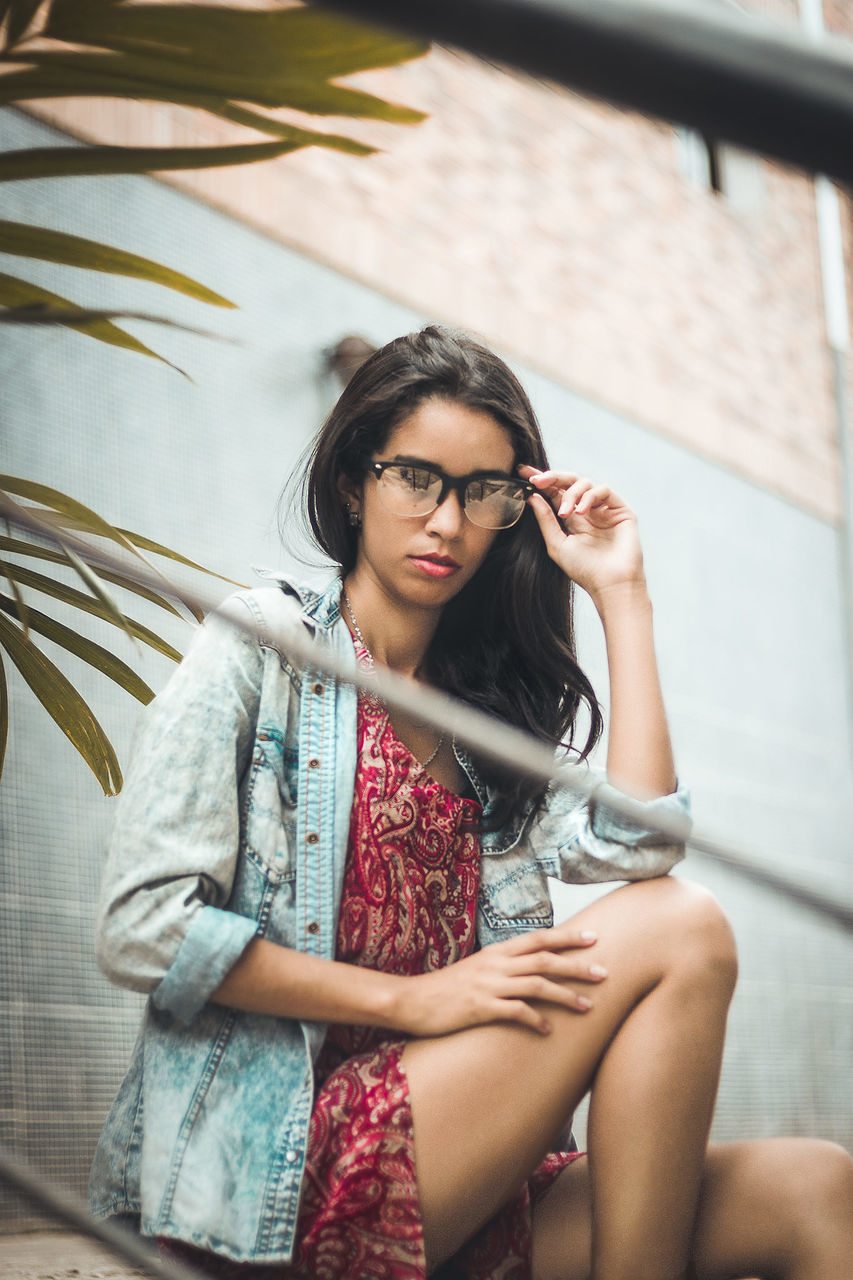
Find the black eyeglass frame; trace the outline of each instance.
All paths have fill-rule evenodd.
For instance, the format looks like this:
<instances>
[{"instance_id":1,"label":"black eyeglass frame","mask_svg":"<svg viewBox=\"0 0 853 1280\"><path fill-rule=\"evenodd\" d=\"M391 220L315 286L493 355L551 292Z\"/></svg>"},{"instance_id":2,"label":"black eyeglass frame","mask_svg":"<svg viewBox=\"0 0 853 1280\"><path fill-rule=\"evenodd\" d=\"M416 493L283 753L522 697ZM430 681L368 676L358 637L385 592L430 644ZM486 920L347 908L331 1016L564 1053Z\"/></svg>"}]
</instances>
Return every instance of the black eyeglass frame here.
<instances>
[{"instance_id":1,"label":"black eyeglass frame","mask_svg":"<svg viewBox=\"0 0 853 1280\"><path fill-rule=\"evenodd\" d=\"M435 510L443 503L449 492L456 492L459 498L461 507L469 518L466 501L466 490L471 483L487 480L499 480L516 485L523 493L525 499L538 491L530 482L519 477L510 476L500 471L475 471L459 477L450 476L435 464L397 459L369 463L368 471L373 473L378 481L387 469L394 467L426 471L440 479L441 485L440 491L434 506L427 511L408 515L399 512L402 518L416 518L431 514ZM523 505L513 523L502 528L511 528L523 516Z\"/></svg>"}]
</instances>

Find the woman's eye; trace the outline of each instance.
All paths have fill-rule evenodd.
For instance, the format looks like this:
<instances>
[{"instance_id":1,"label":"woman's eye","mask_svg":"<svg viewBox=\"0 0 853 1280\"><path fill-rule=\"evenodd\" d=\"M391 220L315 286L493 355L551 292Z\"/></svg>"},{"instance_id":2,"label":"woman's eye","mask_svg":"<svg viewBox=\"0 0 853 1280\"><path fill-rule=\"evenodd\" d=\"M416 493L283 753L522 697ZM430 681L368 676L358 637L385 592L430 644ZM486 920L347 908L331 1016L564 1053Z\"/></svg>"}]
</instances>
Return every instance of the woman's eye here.
<instances>
[{"instance_id":1,"label":"woman's eye","mask_svg":"<svg viewBox=\"0 0 853 1280\"><path fill-rule=\"evenodd\" d=\"M469 501L485 501L497 496L503 499L516 496L512 486L502 479L484 479L468 483L467 492Z\"/></svg>"}]
</instances>

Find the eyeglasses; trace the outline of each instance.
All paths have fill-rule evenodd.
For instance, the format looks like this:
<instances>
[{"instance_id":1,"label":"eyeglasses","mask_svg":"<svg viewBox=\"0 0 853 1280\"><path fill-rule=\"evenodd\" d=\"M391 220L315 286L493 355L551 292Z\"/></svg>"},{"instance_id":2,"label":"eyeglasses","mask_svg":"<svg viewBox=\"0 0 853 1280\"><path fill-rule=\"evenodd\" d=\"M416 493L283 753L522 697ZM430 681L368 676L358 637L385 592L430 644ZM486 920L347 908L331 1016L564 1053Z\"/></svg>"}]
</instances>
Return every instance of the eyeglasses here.
<instances>
[{"instance_id":1,"label":"eyeglasses","mask_svg":"<svg viewBox=\"0 0 853 1280\"><path fill-rule=\"evenodd\" d=\"M383 506L394 514L405 517L427 516L442 503L450 491L456 492L468 518L479 527L495 530L509 528L519 520L524 510L526 499L536 491L530 482L498 472L475 472L459 477L451 477L438 467L419 463L383 461L370 464L369 470L376 476L379 496Z\"/></svg>"}]
</instances>

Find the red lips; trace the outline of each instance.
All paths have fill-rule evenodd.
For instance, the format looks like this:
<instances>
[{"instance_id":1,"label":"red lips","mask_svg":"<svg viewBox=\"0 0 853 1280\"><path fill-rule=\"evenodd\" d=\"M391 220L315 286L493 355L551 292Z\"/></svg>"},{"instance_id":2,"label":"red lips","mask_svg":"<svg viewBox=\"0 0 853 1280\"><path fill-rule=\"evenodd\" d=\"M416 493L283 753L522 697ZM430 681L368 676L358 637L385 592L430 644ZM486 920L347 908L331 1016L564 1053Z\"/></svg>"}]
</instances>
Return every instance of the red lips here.
<instances>
[{"instance_id":1,"label":"red lips","mask_svg":"<svg viewBox=\"0 0 853 1280\"><path fill-rule=\"evenodd\" d=\"M460 565L451 556L440 556L433 553L423 555L413 555L409 557L410 562L426 576L435 579L449 577L460 569Z\"/></svg>"},{"instance_id":2,"label":"red lips","mask_svg":"<svg viewBox=\"0 0 853 1280\"><path fill-rule=\"evenodd\" d=\"M442 556L432 553L424 555L411 557L420 560L427 560L433 563L453 568L460 568L459 564L451 556Z\"/></svg>"}]
</instances>

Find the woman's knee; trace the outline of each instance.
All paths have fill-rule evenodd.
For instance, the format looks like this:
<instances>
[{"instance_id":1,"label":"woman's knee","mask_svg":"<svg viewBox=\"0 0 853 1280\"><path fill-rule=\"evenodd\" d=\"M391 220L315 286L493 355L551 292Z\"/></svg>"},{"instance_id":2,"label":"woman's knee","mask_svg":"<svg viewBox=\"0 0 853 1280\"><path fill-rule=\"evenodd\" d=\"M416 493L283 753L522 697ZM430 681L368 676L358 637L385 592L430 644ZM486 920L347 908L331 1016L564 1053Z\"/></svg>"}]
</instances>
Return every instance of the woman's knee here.
<instances>
[{"instance_id":1,"label":"woman's knee","mask_svg":"<svg viewBox=\"0 0 853 1280\"><path fill-rule=\"evenodd\" d=\"M788 1263L797 1262L800 1273L809 1274L823 1262L849 1256L853 1243L853 1160L844 1148L832 1142L807 1138L779 1138L745 1144L755 1149L757 1160L755 1167L765 1200L765 1212L775 1225L776 1235Z\"/></svg>"},{"instance_id":2,"label":"woman's knee","mask_svg":"<svg viewBox=\"0 0 853 1280\"><path fill-rule=\"evenodd\" d=\"M697 1256L710 1273L721 1273L751 1258L753 1268L748 1274L798 1275L849 1275L849 1270L839 1268L839 1259L849 1262L853 1245L853 1161L844 1149L830 1142L805 1138L770 1138L710 1145L701 1195L696 1240Z\"/></svg>"},{"instance_id":3,"label":"woman's knee","mask_svg":"<svg viewBox=\"0 0 853 1280\"><path fill-rule=\"evenodd\" d=\"M711 979L717 987L733 991L737 976L737 950L731 926L717 899L710 891L695 882L672 876L664 876L635 887L644 889L646 901L636 906L643 914L647 931L661 948L667 972L692 978Z\"/></svg>"},{"instance_id":4,"label":"woman's knee","mask_svg":"<svg viewBox=\"0 0 853 1280\"><path fill-rule=\"evenodd\" d=\"M799 1233L806 1239L820 1239L839 1229L845 1231L853 1248L853 1159L843 1147L832 1142L814 1139L801 1139L790 1142L791 1164L794 1176L790 1202L790 1213Z\"/></svg>"}]
</instances>

